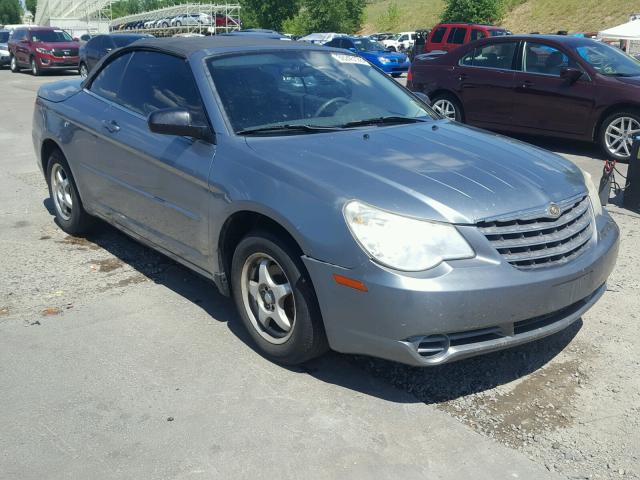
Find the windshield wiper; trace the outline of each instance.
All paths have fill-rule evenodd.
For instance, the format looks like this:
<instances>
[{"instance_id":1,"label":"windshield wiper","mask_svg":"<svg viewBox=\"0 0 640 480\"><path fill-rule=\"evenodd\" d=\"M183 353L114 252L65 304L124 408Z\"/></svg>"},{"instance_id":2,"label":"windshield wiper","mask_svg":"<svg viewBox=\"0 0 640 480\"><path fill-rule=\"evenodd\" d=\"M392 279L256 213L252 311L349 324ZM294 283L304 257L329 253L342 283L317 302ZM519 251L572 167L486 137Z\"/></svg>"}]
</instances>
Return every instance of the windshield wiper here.
<instances>
[{"instance_id":1,"label":"windshield wiper","mask_svg":"<svg viewBox=\"0 0 640 480\"><path fill-rule=\"evenodd\" d=\"M293 124L286 124L284 125L280 125L259 127L243 129L236 132L239 135L248 135L268 133L287 132L310 132L314 133L340 130L340 127L327 127L304 124L297 125Z\"/></svg>"},{"instance_id":2,"label":"windshield wiper","mask_svg":"<svg viewBox=\"0 0 640 480\"><path fill-rule=\"evenodd\" d=\"M414 117L392 116L387 116L383 117L378 117L354 121L348 122L339 126L342 128L348 128L361 126L374 125L395 124L422 123L426 121L426 120Z\"/></svg>"}]
</instances>

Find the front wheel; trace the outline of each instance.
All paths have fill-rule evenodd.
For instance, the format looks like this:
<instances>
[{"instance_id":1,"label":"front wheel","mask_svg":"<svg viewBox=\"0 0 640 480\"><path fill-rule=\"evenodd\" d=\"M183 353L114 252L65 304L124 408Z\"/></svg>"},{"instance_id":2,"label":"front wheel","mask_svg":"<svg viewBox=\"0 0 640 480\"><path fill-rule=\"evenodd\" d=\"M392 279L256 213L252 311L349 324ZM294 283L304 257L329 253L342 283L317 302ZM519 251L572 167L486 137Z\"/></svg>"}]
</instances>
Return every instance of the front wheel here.
<instances>
[{"instance_id":1,"label":"front wheel","mask_svg":"<svg viewBox=\"0 0 640 480\"><path fill-rule=\"evenodd\" d=\"M31 59L30 65L31 63L31 72L33 76L39 76L41 72L36 60L35 59L33 56Z\"/></svg>"},{"instance_id":2,"label":"front wheel","mask_svg":"<svg viewBox=\"0 0 640 480\"><path fill-rule=\"evenodd\" d=\"M328 348L323 326L313 287L299 255L289 244L269 232L258 232L247 235L238 245L233 256L231 270L231 283L234 300L239 311L242 322L258 348L265 356L278 363L292 365L303 363L324 353Z\"/></svg>"},{"instance_id":3,"label":"front wheel","mask_svg":"<svg viewBox=\"0 0 640 480\"><path fill-rule=\"evenodd\" d=\"M88 76L88 69L85 63L83 61L80 65L79 69L79 73L80 77L84 79L85 78Z\"/></svg>"},{"instance_id":4,"label":"front wheel","mask_svg":"<svg viewBox=\"0 0 640 480\"><path fill-rule=\"evenodd\" d=\"M19 68L17 62L17 60L15 56L11 56L10 63L10 68L11 72L16 73L18 73L20 69Z\"/></svg>"},{"instance_id":5,"label":"front wheel","mask_svg":"<svg viewBox=\"0 0 640 480\"><path fill-rule=\"evenodd\" d=\"M603 121L599 134L599 142L605 154L611 158L620 161L628 161L631 155L633 140L636 136L640 136L640 113L633 111L623 111L612 114Z\"/></svg>"},{"instance_id":6,"label":"front wheel","mask_svg":"<svg viewBox=\"0 0 640 480\"><path fill-rule=\"evenodd\" d=\"M92 217L85 211L78 193L75 181L71 173L68 163L60 151L54 150L49 157L47 165L47 181L49 189L49 193L54 205L56 220L59 226L68 234L75 235L85 232L93 223Z\"/></svg>"},{"instance_id":7,"label":"front wheel","mask_svg":"<svg viewBox=\"0 0 640 480\"><path fill-rule=\"evenodd\" d=\"M448 94L441 94L434 97L432 101L432 109L447 119L460 122L463 121L463 109L457 99Z\"/></svg>"},{"instance_id":8,"label":"front wheel","mask_svg":"<svg viewBox=\"0 0 640 480\"><path fill-rule=\"evenodd\" d=\"M402 73L393 73L390 75L394 78L398 78L401 77Z\"/></svg>"},{"instance_id":9,"label":"front wheel","mask_svg":"<svg viewBox=\"0 0 640 480\"><path fill-rule=\"evenodd\" d=\"M175 26L177 27L181 27L182 25L180 21L176 21Z\"/></svg>"}]
</instances>

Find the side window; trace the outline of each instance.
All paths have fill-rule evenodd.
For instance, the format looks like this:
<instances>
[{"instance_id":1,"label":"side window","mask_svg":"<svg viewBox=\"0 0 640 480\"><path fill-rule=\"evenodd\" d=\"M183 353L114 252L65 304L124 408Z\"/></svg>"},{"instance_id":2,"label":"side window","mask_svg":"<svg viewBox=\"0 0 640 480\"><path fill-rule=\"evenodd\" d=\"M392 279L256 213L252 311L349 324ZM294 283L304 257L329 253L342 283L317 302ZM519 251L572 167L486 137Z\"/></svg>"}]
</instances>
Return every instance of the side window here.
<instances>
[{"instance_id":1,"label":"side window","mask_svg":"<svg viewBox=\"0 0 640 480\"><path fill-rule=\"evenodd\" d=\"M99 96L111 101L119 103L117 99L119 90L125 67L133 55L131 52L118 57L106 65L97 75L91 84L89 90Z\"/></svg>"},{"instance_id":2,"label":"side window","mask_svg":"<svg viewBox=\"0 0 640 480\"><path fill-rule=\"evenodd\" d=\"M408 36L405 34L406 35L402 35L398 40L398 42L402 42L408 40Z\"/></svg>"},{"instance_id":3,"label":"side window","mask_svg":"<svg viewBox=\"0 0 640 480\"><path fill-rule=\"evenodd\" d=\"M446 27L439 27L433 34L431 38L431 43L442 43L445 34L447 29Z\"/></svg>"},{"instance_id":4,"label":"side window","mask_svg":"<svg viewBox=\"0 0 640 480\"><path fill-rule=\"evenodd\" d=\"M459 27L457 28L453 28L450 32L447 39L447 43L454 44L463 44L465 37L467 29L463 27Z\"/></svg>"},{"instance_id":5,"label":"side window","mask_svg":"<svg viewBox=\"0 0 640 480\"><path fill-rule=\"evenodd\" d=\"M158 109L173 108L184 108L190 111L196 123L206 123L206 118L198 90L190 69L185 60L171 55L154 52L137 51L125 70L121 87L115 102L145 116Z\"/></svg>"},{"instance_id":6,"label":"side window","mask_svg":"<svg viewBox=\"0 0 640 480\"><path fill-rule=\"evenodd\" d=\"M341 39L340 42L340 47L344 49L349 49L354 47L353 42L347 39Z\"/></svg>"},{"instance_id":7,"label":"side window","mask_svg":"<svg viewBox=\"0 0 640 480\"><path fill-rule=\"evenodd\" d=\"M471 30L470 41L473 41L484 38L485 36L484 32L481 30L475 29L473 29Z\"/></svg>"},{"instance_id":8,"label":"side window","mask_svg":"<svg viewBox=\"0 0 640 480\"><path fill-rule=\"evenodd\" d=\"M333 39L325 44L325 46L330 47L336 48L337 46L339 49L338 44L339 46L339 42L337 39Z\"/></svg>"},{"instance_id":9,"label":"side window","mask_svg":"<svg viewBox=\"0 0 640 480\"><path fill-rule=\"evenodd\" d=\"M559 50L551 46L532 42L527 42L524 50L523 61L523 71L531 73L536 73L559 76L562 68L571 66L575 66L575 62L570 61L568 56Z\"/></svg>"},{"instance_id":10,"label":"side window","mask_svg":"<svg viewBox=\"0 0 640 480\"><path fill-rule=\"evenodd\" d=\"M461 65L485 68L493 68L511 70L512 68L514 55L516 50L517 43L513 42L502 42L482 46L473 50L463 57L460 61Z\"/></svg>"}]
</instances>

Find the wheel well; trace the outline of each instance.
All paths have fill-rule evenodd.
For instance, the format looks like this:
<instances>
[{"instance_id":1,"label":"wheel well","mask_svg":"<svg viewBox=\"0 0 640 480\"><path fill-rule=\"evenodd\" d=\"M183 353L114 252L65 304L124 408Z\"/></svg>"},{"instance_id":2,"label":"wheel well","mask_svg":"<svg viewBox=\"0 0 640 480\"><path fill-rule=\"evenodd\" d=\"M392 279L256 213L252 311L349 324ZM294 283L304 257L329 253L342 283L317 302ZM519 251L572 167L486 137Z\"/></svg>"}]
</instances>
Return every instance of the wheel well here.
<instances>
[{"instance_id":1,"label":"wheel well","mask_svg":"<svg viewBox=\"0 0 640 480\"><path fill-rule=\"evenodd\" d=\"M62 155L62 151L55 141L50 139L46 139L43 143L41 148L41 152L40 161L42 166L42 170L46 177L47 168L48 164L47 164L49 157L53 151L58 150Z\"/></svg>"},{"instance_id":2,"label":"wheel well","mask_svg":"<svg viewBox=\"0 0 640 480\"><path fill-rule=\"evenodd\" d=\"M600 131L601 127L603 123L606 118L614 113L621 111L631 111L640 114L640 105L628 103L626 104L618 104L608 107L600 116L594 127L592 136L594 141L598 141L598 135Z\"/></svg>"},{"instance_id":3,"label":"wheel well","mask_svg":"<svg viewBox=\"0 0 640 480\"><path fill-rule=\"evenodd\" d=\"M266 231L275 235L284 242L301 256L303 253L302 249L290 233L280 224L269 217L259 213L250 211L241 211L235 213L228 218L222 228L219 239L218 245L219 267L222 273L229 279L233 254L238 243L250 232L258 230Z\"/></svg>"}]
</instances>

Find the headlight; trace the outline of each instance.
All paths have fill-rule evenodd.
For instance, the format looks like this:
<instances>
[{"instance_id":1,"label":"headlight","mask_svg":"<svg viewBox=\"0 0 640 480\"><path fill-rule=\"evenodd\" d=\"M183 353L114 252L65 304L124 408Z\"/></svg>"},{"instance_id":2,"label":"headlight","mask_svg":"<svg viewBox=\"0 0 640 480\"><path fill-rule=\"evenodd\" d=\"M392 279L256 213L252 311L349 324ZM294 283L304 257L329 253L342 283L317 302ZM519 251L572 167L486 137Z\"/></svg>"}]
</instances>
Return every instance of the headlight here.
<instances>
[{"instance_id":1,"label":"headlight","mask_svg":"<svg viewBox=\"0 0 640 480\"><path fill-rule=\"evenodd\" d=\"M37 46L36 51L43 54L47 54L51 55L52 54L52 50L50 50L43 48L38 47Z\"/></svg>"},{"instance_id":2,"label":"headlight","mask_svg":"<svg viewBox=\"0 0 640 480\"><path fill-rule=\"evenodd\" d=\"M379 62L383 64L387 64L392 62L387 58L385 57L378 57Z\"/></svg>"},{"instance_id":3,"label":"headlight","mask_svg":"<svg viewBox=\"0 0 640 480\"><path fill-rule=\"evenodd\" d=\"M598 190L593 182L591 174L583 170L582 171L585 182L589 195L589 196L595 216L602 215L603 211L599 195Z\"/></svg>"},{"instance_id":4,"label":"headlight","mask_svg":"<svg viewBox=\"0 0 640 480\"><path fill-rule=\"evenodd\" d=\"M366 253L383 265L402 271L420 271L432 268L447 260L470 258L475 256L474 251L454 226L448 224L419 220L387 212L357 201L351 201L345 205L343 212L347 224L353 236Z\"/></svg>"}]
</instances>

